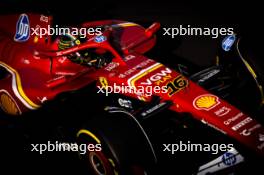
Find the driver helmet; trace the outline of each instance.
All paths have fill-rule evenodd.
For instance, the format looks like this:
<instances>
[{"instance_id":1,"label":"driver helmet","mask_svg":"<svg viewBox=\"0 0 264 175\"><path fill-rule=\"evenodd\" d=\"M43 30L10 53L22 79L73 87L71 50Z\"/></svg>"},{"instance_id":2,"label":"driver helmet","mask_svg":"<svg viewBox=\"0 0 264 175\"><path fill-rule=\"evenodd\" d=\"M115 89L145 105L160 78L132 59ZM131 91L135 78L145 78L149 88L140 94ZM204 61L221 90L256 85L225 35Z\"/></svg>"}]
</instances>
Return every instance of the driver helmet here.
<instances>
[{"instance_id":1,"label":"driver helmet","mask_svg":"<svg viewBox=\"0 0 264 175\"><path fill-rule=\"evenodd\" d=\"M70 34L66 34L62 36L61 36L58 43L58 49L60 50L64 50L81 44L82 43L86 42L86 38L83 38L79 36L75 36ZM92 64L93 60L95 63L96 60L94 60L91 57L88 51L89 50L82 50L84 51L79 51L74 53L67 56L71 61L77 63L77 64L86 65Z\"/></svg>"}]
</instances>

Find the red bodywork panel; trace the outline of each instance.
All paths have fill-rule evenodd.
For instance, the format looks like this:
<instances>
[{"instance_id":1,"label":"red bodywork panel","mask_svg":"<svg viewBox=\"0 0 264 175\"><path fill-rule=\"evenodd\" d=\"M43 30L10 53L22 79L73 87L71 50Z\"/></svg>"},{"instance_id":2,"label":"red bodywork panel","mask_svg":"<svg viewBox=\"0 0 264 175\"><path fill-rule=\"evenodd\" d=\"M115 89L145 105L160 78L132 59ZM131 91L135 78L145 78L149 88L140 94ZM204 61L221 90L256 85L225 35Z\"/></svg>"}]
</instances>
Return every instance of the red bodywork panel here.
<instances>
[{"instance_id":1,"label":"red bodywork panel","mask_svg":"<svg viewBox=\"0 0 264 175\"><path fill-rule=\"evenodd\" d=\"M164 100L171 100L173 104L170 109L176 112L184 112L191 113L193 117L217 129L258 152L264 154L264 142L259 138L264 132L264 128L256 121L233 106L202 88L175 71L157 62L142 55L154 46L156 38L153 34L159 28L159 24L155 24L147 30L137 24L112 20L83 23L82 27L108 26L109 30L103 31L103 35L107 37L113 37L115 42L118 42L121 52L116 51L108 41L98 43L93 40L94 36L87 36L88 40L86 43L71 48L67 50L58 51L57 40L52 41L48 36L41 39L36 36L30 36L29 40L24 42L18 42L14 41L16 25L19 15L14 15L10 16L1 16L0 21L4 19L5 23L1 22L0 29L0 67L7 72L6 76L0 80L0 104L4 111L11 114L20 114L29 110L39 109L44 101L54 99L58 94L68 91L76 90L88 85L92 82L97 81L100 86L103 80L108 86L115 85L125 85L137 88L141 86L154 88L158 87L162 88L167 87L167 93L153 93L153 95L159 96ZM111 52L114 58L111 63L100 69L79 65L67 59L66 54L89 48L99 48ZM51 24L51 17L43 18L48 20L41 20L41 15L31 15L29 17L31 28L37 25L44 26ZM129 93L125 93L125 95L147 101L152 97L144 94Z\"/></svg>"}]
</instances>

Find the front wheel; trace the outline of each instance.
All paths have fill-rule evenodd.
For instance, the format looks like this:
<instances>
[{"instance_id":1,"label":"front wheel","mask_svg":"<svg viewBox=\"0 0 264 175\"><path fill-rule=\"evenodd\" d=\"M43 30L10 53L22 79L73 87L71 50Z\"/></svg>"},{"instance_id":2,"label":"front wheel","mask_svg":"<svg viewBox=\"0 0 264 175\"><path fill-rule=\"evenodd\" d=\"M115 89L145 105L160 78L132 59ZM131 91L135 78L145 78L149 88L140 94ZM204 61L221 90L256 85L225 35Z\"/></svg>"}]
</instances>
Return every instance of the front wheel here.
<instances>
[{"instance_id":1,"label":"front wheel","mask_svg":"<svg viewBox=\"0 0 264 175\"><path fill-rule=\"evenodd\" d=\"M84 127L79 130L77 134L78 143L87 145L87 152L83 153L80 153L80 158L83 160L84 166L87 166L88 171L92 172L96 175L145 175L150 173L150 170L156 162L155 153L146 133L142 127L132 115L124 111L116 111L114 112L105 112L105 114L98 116L87 122Z\"/></svg>"},{"instance_id":2,"label":"front wheel","mask_svg":"<svg viewBox=\"0 0 264 175\"><path fill-rule=\"evenodd\" d=\"M264 63L262 59L262 51L257 44L253 40L255 39L243 37L236 37L235 36L236 40L229 51L225 51L221 50L220 53L220 57L222 62L221 67L222 65L233 78L234 76L232 83L236 85L230 92L232 94L231 103L240 108L247 113L252 115L257 116L259 115L261 119L263 115L264 99L264 73L263 69L264 67Z\"/></svg>"}]
</instances>

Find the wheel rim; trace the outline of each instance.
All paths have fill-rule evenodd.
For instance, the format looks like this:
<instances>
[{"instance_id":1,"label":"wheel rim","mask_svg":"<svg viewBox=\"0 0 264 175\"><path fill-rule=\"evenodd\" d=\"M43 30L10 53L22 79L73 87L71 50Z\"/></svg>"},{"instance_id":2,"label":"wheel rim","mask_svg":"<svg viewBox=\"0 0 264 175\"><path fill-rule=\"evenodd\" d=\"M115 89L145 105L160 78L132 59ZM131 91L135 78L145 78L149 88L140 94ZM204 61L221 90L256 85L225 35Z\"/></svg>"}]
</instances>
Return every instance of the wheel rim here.
<instances>
[{"instance_id":1,"label":"wheel rim","mask_svg":"<svg viewBox=\"0 0 264 175\"><path fill-rule=\"evenodd\" d=\"M102 151L95 151L91 152L87 152L84 158L86 159L87 163L91 166L92 170L97 174L95 175L116 175L120 174L116 171L116 168L113 160L112 159L108 159L109 156ZM85 129L84 131L83 129L78 132L77 136L81 143L90 144L94 144L94 143L98 144L99 142L101 145L101 140L94 134L90 131ZM82 137L82 136L86 136L87 137ZM88 158L88 162L87 160Z\"/></svg>"},{"instance_id":2,"label":"wheel rim","mask_svg":"<svg viewBox=\"0 0 264 175\"><path fill-rule=\"evenodd\" d=\"M101 159L100 155L99 155L95 152L90 152L88 156L89 160L90 163L92 167L96 174L101 175L106 175L107 171L103 160Z\"/></svg>"}]
</instances>

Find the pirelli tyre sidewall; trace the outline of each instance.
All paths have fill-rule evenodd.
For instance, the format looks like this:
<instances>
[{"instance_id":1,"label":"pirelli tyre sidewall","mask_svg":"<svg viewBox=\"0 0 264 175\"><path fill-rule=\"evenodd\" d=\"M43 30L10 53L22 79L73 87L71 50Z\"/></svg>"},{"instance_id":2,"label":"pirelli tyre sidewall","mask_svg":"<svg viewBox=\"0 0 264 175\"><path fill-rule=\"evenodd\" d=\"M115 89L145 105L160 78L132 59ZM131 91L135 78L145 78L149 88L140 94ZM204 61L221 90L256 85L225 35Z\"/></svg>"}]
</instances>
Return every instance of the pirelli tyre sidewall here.
<instances>
[{"instance_id":1,"label":"pirelli tyre sidewall","mask_svg":"<svg viewBox=\"0 0 264 175\"><path fill-rule=\"evenodd\" d=\"M85 166L88 165L88 168L94 172L97 171L92 162L94 160L98 162L104 164L99 166L101 171L107 173L100 173L103 175L132 175L149 174L149 170L154 166L156 162L155 155L153 148L143 129L135 119L131 118L132 115L126 112L116 111L112 113L106 112L98 116L94 117L85 124L83 128L80 129L77 135L78 143L83 145L83 143L87 144L91 143L96 144L101 143L101 151L88 152L85 154L80 154L80 158L82 159ZM96 174L101 174L97 172Z\"/></svg>"}]
</instances>

